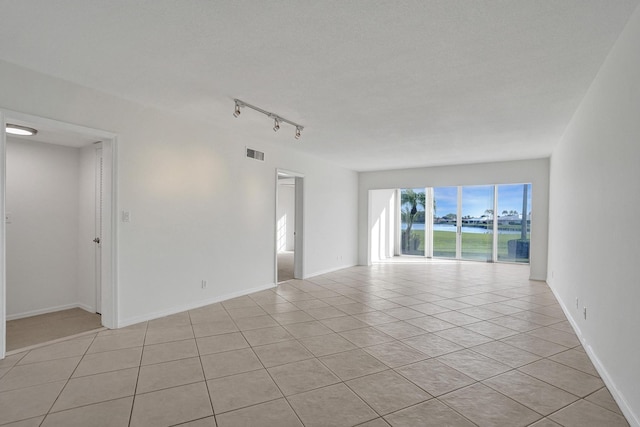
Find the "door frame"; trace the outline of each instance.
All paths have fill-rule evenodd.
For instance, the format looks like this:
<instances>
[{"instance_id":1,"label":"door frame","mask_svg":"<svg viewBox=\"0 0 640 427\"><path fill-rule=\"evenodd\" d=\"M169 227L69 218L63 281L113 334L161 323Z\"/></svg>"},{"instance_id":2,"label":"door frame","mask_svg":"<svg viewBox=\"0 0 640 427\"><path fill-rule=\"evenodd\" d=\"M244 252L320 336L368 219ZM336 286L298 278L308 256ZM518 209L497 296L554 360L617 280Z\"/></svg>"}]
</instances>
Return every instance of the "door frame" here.
<instances>
[{"instance_id":1,"label":"door frame","mask_svg":"<svg viewBox=\"0 0 640 427\"><path fill-rule=\"evenodd\" d=\"M277 168L275 175L275 192L274 225L274 284L278 285L278 262L277 258L278 252L277 217L279 194L279 187L278 182L279 176L285 176L294 178L295 182L294 188L295 196L294 219L295 224L294 239L294 279L304 279L304 174L284 169Z\"/></svg>"},{"instance_id":2,"label":"door frame","mask_svg":"<svg viewBox=\"0 0 640 427\"><path fill-rule=\"evenodd\" d=\"M456 260L462 260L462 214L463 190L463 186L457 186L457 201L456 224Z\"/></svg>"},{"instance_id":3,"label":"door frame","mask_svg":"<svg viewBox=\"0 0 640 427\"><path fill-rule=\"evenodd\" d=\"M6 215L6 122L13 120L30 123L37 128L39 126L64 130L89 136L98 140L102 141L103 157L103 237L101 256L101 280L102 324L109 328L118 328L118 286L117 279L118 275L117 260L118 245L117 238L118 219L117 194L117 135L110 132L4 109L0 109L0 213L4 219ZM0 359L5 358L6 348L6 221L2 220L0 226Z\"/></svg>"}]
</instances>

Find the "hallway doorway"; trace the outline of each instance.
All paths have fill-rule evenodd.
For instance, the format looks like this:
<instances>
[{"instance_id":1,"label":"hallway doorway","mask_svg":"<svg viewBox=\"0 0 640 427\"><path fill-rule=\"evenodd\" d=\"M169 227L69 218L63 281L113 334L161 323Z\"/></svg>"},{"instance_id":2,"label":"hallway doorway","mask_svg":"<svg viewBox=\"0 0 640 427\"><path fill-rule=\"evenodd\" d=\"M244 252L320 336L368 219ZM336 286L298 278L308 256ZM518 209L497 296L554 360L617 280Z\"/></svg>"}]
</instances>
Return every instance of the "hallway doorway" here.
<instances>
[{"instance_id":1,"label":"hallway doorway","mask_svg":"<svg viewBox=\"0 0 640 427\"><path fill-rule=\"evenodd\" d=\"M112 214L115 137L104 132L19 113L0 111L0 150L4 159L0 180L0 190L3 202L0 208L5 219L0 236L2 245L0 258L4 267L0 280L0 359L6 352L32 346L106 326L115 327L114 287L112 282L113 234ZM38 131L31 135L17 136L9 133L7 124L29 127Z\"/></svg>"},{"instance_id":2,"label":"hallway doorway","mask_svg":"<svg viewBox=\"0 0 640 427\"><path fill-rule=\"evenodd\" d=\"M278 270L277 275L278 273L278 283L293 279L294 277L294 261L295 251L281 251L277 253Z\"/></svg>"},{"instance_id":3,"label":"hallway doorway","mask_svg":"<svg viewBox=\"0 0 640 427\"><path fill-rule=\"evenodd\" d=\"M302 247L303 235L303 218L302 214L303 206L303 176L292 172L278 170L276 181L276 208L275 265L275 284L296 278L299 279L303 277L303 251Z\"/></svg>"}]
</instances>

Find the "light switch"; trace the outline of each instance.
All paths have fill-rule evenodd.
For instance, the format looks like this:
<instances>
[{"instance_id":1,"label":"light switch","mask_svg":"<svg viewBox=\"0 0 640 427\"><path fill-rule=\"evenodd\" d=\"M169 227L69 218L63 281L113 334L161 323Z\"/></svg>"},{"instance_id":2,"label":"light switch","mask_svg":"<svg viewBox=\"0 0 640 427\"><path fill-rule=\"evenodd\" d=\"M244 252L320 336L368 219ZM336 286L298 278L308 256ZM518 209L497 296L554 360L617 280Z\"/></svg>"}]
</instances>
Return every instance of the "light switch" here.
<instances>
[{"instance_id":1,"label":"light switch","mask_svg":"<svg viewBox=\"0 0 640 427\"><path fill-rule=\"evenodd\" d=\"M130 222L131 220L131 218L130 211L122 211L122 222Z\"/></svg>"}]
</instances>

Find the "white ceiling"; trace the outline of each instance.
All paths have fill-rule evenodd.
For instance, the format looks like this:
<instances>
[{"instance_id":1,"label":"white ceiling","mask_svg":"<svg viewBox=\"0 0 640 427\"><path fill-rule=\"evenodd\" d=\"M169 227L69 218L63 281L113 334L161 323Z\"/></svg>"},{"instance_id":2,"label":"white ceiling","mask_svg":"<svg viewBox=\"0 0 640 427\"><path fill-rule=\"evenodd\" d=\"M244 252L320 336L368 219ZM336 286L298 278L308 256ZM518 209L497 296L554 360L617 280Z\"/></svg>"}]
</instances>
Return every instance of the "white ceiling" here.
<instances>
[{"instance_id":1,"label":"white ceiling","mask_svg":"<svg viewBox=\"0 0 640 427\"><path fill-rule=\"evenodd\" d=\"M545 157L549 155L639 0L352 0L348 1L188 0L1 0L0 59L142 103L209 121L243 139L261 137L357 170L367 170ZM294 129L285 124L276 135L269 119L245 108L240 118L233 119L233 98L238 98L306 126L300 141L293 140Z\"/></svg>"}]
</instances>

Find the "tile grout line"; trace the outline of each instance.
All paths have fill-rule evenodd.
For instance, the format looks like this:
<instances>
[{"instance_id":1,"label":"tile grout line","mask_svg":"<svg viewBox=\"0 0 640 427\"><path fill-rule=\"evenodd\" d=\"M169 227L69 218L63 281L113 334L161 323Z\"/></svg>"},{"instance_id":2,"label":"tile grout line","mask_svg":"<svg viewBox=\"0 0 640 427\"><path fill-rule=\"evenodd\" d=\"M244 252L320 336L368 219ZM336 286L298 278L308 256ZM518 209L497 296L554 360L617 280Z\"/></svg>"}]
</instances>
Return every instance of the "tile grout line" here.
<instances>
[{"instance_id":1,"label":"tile grout line","mask_svg":"<svg viewBox=\"0 0 640 427\"><path fill-rule=\"evenodd\" d=\"M269 402L277 400L281 398L284 400L300 422L303 427L304 423L287 398L287 397L273 377L271 373L260 358L253 349L254 346L250 344L243 332L243 331L239 329L241 334L245 340L248 344L253 353L262 366L262 367L269 377L282 396L268 401L259 403L260 404ZM255 406L256 405L250 405L246 407ZM235 410L243 409L244 408L239 408ZM278 322L274 318L274 321ZM276 288L280 285L278 284ZM301 346L303 344L299 343ZM232 412L231 410L227 412Z\"/></svg>"},{"instance_id":2,"label":"tile grout line","mask_svg":"<svg viewBox=\"0 0 640 427\"><path fill-rule=\"evenodd\" d=\"M144 349L146 342L146 340L149 324L148 320L146 323L143 340L142 341L142 349L139 363L138 368L138 372L136 378L136 382L134 388L133 397L131 407L129 414L128 426L130 427L132 421L134 408L136 403L137 389L139 381L143 355L144 357Z\"/></svg>"},{"instance_id":3,"label":"tile grout line","mask_svg":"<svg viewBox=\"0 0 640 427\"><path fill-rule=\"evenodd\" d=\"M202 356L200 352L200 349L197 343L197 340L195 336L195 331L194 333L194 342L196 346L196 350L198 353L198 359L200 363L200 368L201 368L205 386L209 399L209 403L211 408L212 416L216 425L217 423L216 415L210 391L209 386L204 367L202 360ZM190 324L193 332L193 322L190 311L188 312ZM208 417L203 417L206 418Z\"/></svg>"},{"instance_id":4,"label":"tile grout line","mask_svg":"<svg viewBox=\"0 0 640 427\"><path fill-rule=\"evenodd\" d=\"M81 356L81 357L76 366L69 376L69 377L65 382L64 386L60 390L60 391L52 403L44 416L43 420L41 421L41 425L45 421L51 412L51 411L57 402L71 380L73 375L91 347L98 335L97 333L93 338L91 342Z\"/></svg>"},{"instance_id":5,"label":"tile grout line","mask_svg":"<svg viewBox=\"0 0 640 427\"><path fill-rule=\"evenodd\" d=\"M373 408L354 390L346 383L346 381L341 378L332 370L317 356L310 351L298 338L294 336L293 339L295 341L301 346L307 350L313 357L310 359L304 359L307 360L314 360L321 364L322 366L334 375L340 381L337 383L327 385L318 387L299 393L293 394L292 396L299 394L320 390L320 389L330 387L338 384L342 384L346 387L359 398L361 402L371 409L374 413L379 416L371 420L367 420L362 423L357 424L360 425L365 423L380 418L381 420L382 416ZM292 406L287 397L282 391L273 377L272 379L283 395L285 399L294 412L298 417L302 423L300 417ZM383 372L391 370L392 371L393 369L384 364L381 360L380 362L388 368ZM332 330L332 334L336 334L340 336L339 332ZM354 350L347 350L343 352L333 353L338 354ZM353 317L353 316L347 313L347 316ZM271 373L265 368L269 374L271 377ZM318 321L322 324L322 322L317 319L315 320ZM275 365L278 366L285 366L284 365ZM298 323L304 323L303 321ZM317 336L323 336L322 334ZM357 348L363 350L363 348ZM290 362L293 363L298 363L296 362ZM284 326L283 324L279 326ZM360 377L356 377L355 379Z\"/></svg>"}]
</instances>

